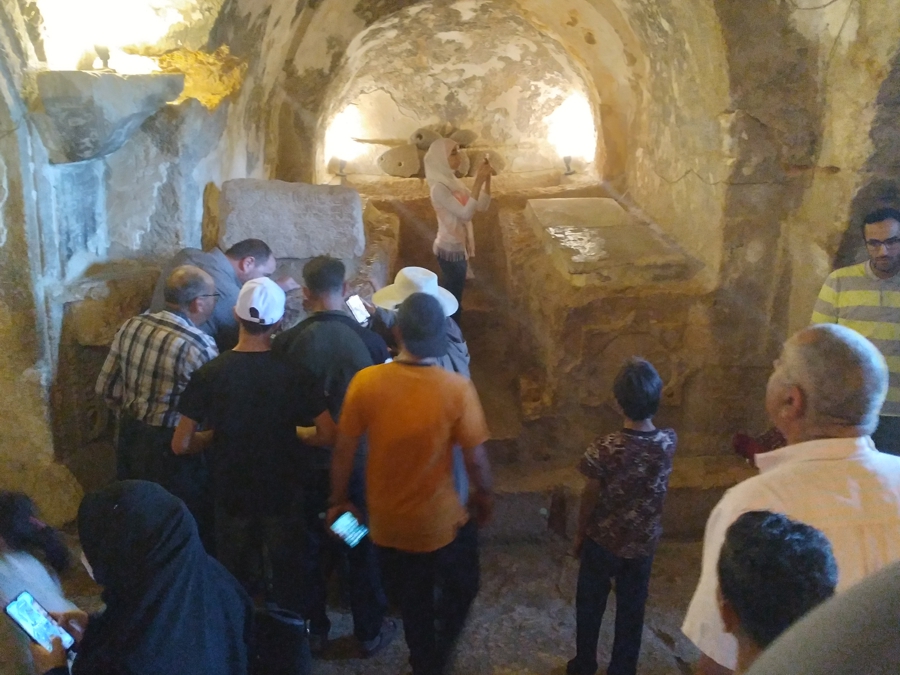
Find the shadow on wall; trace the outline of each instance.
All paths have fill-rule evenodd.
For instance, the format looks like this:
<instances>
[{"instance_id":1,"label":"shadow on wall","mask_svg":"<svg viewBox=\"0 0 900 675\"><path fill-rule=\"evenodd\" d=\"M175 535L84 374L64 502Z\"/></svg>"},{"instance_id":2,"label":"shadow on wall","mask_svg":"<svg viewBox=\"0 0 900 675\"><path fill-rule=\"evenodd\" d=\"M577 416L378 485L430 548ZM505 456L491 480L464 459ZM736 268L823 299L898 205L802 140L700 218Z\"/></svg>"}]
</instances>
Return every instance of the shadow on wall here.
<instances>
[{"instance_id":1,"label":"shadow on wall","mask_svg":"<svg viewBox=\"0 0 900 675\"><path fill-rule=\"evenodd\" d=\"M834 261L835 268L852 264L865 259L863 240L860 234L860 224L867 213L882 207L900 208L900 49L898 49L887 77L881 87L876 102L876 112L870 134L874 150L864 168L862 185L852 201L850 215L850 224L843 237Z\"/></svg>"}]
</instances>

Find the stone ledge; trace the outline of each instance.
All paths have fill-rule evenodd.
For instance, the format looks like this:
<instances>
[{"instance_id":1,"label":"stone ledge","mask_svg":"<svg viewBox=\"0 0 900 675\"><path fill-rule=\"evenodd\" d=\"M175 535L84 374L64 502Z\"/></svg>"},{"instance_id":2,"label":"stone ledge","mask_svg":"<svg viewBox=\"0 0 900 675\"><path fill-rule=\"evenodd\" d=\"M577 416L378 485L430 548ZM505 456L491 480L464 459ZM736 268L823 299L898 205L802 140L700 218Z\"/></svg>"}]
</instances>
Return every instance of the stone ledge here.
<instances>
[{"instance_id":1,"label":"stone ledge","mask_svg":"<svg viewBox=\"0 0 900 675\"><path fill-rule=\"evenodd\" d=\"M105 347L109 345L121 325L128 319L146 310L149 306L153 290L159 275L159 268L153 264L133 261L122 261L92 268L88 275L66 288L66 324L74 341L82 346Z\"/></svg>"},{"instance_id":2,"label":"stone ledge","mask_svg":"<svg viewBox=\"0 0 900 675\"><path fill-rule=\"evenodd\" d=\"M84 161L111 154L123 146L141 124L168 102L177 99L184 87L184 76L175 74L124 75L105 72L59 71L41 71L36 74L36 87L39 98L34 102L33 118L53 164Z\"/></svg>"},{"instance_id":3,"label":"stone ledge","mask_svg":"<svg viewBox=\"0 0 900 675\"><path fill-rule=\"evenodd\" d=\"M622 208L615 200L607 198L573 198L569 199L529 199L525 212L525 219L534 231L559 272L574 286L593 284L628 286L664 281L685 280L692 275L691 259L673 243L667 240L651 225L641 222Z\"/></svg>"},{"instance_id":4,"label":"stone ledge","mask_svg":"<svg viewBox=\"0 0 900 675\"><path fill-rule=\"evenodd\" d=\"M220 196L219 245L224 251L239 241L249 238L258 238L267 242L277 258L305 259L325 255L346 259L355 258L363 254L365 247L365 236L360 195L353 189L335 186L323 186L272 180L248 179L234 179L223 182Z\"/></svg>"},{"instance_id":5,"label":"stone ledge","mask_svg":"<svg viewBox=\"0 0 900 675\"><path fill-rule=\"evenodd\" d=\"M538 464L495 465L495 482L496 504L494 520L484 533L486 539L496 541L514 541L542 539L553 533L564 538L571 538L576 530L580 495L586 481L573 464L563 466L557 465L543 467ZM709 513L728 488L756 474L756 470L749 467L738 457L676 457L663 512L664 539L699 540L702 536Z\"/></svg>"}]
</instances>

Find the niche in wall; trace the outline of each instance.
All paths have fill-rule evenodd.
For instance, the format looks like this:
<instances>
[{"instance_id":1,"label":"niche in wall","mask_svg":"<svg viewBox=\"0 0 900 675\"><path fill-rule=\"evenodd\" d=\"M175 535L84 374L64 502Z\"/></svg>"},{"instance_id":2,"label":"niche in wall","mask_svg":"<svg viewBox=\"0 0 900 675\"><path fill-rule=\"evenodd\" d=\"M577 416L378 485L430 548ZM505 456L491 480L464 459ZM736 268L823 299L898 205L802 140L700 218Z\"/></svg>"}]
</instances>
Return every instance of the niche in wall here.
<instances>
[{"instance_id":1,"label":"niche in wall","mask_svg":"<svg viewBox=\"0 0 900 675\"><path fill-rule=\"evenodd\" d=\"M412 133L427 126L446 133L453 129L467 129L478 135L472 146L473 152L491 150L503 155L506 172L521 173L561 168L563 155L570 155L580 170L593 170L598 158L599 100L580 67L555 38L543 33L505 3L490 0L478 3L423 2L386 18L359 34L349 46L342 67L330 85L317 137L316 180L328 180L335 170L335 161L344 160L347 173L384 175L376 160L388 149L409 143Z\"/></svg>"}]
</instances>

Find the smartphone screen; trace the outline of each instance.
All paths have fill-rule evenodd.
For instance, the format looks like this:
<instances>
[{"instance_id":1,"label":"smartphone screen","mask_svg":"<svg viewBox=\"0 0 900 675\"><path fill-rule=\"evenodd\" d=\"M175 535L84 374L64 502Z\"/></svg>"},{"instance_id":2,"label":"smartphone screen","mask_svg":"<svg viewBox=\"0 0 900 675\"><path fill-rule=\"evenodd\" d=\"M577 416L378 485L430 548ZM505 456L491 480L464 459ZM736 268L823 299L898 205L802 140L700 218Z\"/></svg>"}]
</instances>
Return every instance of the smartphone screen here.
<instances>
[{"instance_id":1,"label":"smartphone screen","mask_svg":"<svg viewBox=\"0 0 900 675\"><path fill-rule=\"evenodd\" d=\"M61 640L64 648L68 651L74 644L75 640L68 632L63 629L33 597L28 591L22 593L6 606L5 611L26 633L29 637L48 651L52 650L51 637L58 636Z\"/></svg>"},{"instance_id":2,"label":"smartphone screen","mask_svg":"<svg viewBox=\"0 0 900 675\"><path fill-rule=\"evenodd\" d=\"M366 308L359 295L351 295L346 302L347 305L354 317L360 324L364 324L371 318Z\"/></svg>"},{"instance_id":3,"label":"smartphone screen","mask_svg":"<svg viewBox=\"0 0 900 675\"><path fill-rule=\"evenodd\" d=\"M351 512L344 512L331 526L332 531L351 547L355 547L368 533L368 528L364 525L358 522Z\"/></svg>"}]
</instances>

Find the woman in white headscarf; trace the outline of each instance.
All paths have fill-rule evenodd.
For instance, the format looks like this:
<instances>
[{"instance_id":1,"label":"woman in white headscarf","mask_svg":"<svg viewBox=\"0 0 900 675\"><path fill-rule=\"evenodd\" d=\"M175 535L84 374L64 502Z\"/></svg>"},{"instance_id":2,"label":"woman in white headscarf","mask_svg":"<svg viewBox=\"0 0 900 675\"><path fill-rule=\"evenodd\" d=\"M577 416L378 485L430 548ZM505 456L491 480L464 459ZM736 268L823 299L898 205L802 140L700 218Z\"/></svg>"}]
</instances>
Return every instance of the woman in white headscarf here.
<instances>
[{"instance_id":1,"label":"woman in white headscarf","mask_svg":"<svg viewBox=\"0 0 900 675\"><path fill-rule=\"evenodd\" d=\"M454 317L458 322L469 259L475 252L472 219L476 211L485 211L489 205L492 168L487 159L478 167L471 192L456 175L462 160L458 144L451 139L443 138L435 141L430 147L424 159L426 177L430 190L431 201L437 215L438 231L433 248L441 269L443 286L455 296L460 306Z\"/></svg>"}]
</instances>

